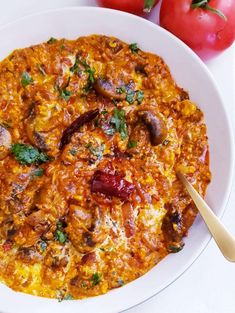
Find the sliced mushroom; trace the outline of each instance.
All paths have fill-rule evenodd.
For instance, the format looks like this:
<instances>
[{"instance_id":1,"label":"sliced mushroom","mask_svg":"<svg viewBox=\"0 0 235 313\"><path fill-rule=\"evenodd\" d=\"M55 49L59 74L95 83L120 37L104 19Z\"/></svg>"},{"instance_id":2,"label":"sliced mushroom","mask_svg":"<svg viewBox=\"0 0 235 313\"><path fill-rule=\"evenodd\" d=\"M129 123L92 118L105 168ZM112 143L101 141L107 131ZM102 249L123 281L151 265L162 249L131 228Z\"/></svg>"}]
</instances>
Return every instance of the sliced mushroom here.
<instances>
[{"instance_id":1,"label":"sliced mushroom","mask_svg":"<svg viewBox=\"0 0 235 313\"><path fill-rule=\"evenodd\" d=\"M11 145L11 135L9 131L7 129L0 125L0 160L4 159L8 154L9 153L9 149Z\"/></svg>"},{"instance_id":2,"label":"sliced mushroom","mask_svg":"<svg viewBox=\"0 0 235 313\"><path fill-rule=\"evenodd\" d=\"M180 251L183 247L184 244L182 239L184 235L183 230L182 219L182 215L170 204L166 204L165 207L167 210L167 212L164 218L162 223L162 227L161 227L168 251L174 253Z\"/></svg>"},{"instance_id":3,"label":"sliced mushroom","mask_svg":"<svg viewBox=\"0 0 235 313\"><path fill-rule=\"evenodd\" d=\"M126 94L124 93L118 93L117 91L117 87L115 86L109 81L105 79L101 78L97 78L94 84L94 88L97 93L105 97L117 100L125 100L126 96Z\"/></svg>"},{"instance_id":4,"label":"sliced mushroom","mask_svg":"<svg viewBox=\"0 0 235 313\"><path fill-rule=\"evenodd\" d=\"M162 119L151 111L149 110L144 110L142 111L138 111L138 116L142 119L143 123L147 126L149 133L150 137L150 141L153 146L159 145L160 144L166 139L167 135L167 128L165 124Z\"/></svg>"}]
</instances>

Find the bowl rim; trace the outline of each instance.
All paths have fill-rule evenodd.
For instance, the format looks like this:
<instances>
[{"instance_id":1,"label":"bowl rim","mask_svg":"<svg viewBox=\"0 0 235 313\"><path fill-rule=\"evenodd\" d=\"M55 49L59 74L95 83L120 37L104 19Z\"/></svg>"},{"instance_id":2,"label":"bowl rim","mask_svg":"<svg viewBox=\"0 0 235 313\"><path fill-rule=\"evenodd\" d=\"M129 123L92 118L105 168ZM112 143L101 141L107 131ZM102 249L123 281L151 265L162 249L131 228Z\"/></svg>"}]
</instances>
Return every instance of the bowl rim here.
<instances>
[{"instance_id":1,"label":"bowl rim","mask_svg":"<svg viewBox=\"0 0 235 313\"><path fill-rule=\"evenodd\" d=\"M216 81L204 62L183 42L181 40L165 29L154 23L141 17L129 13L111 9L91 6L69 6L56 9L43 10L39 12L25 15L5 24L0 27L0 32L8 28L17 24L33 18L55 13L60 13L66 11L104 11L121 16L125 15L130 18L135 19L153 28L158 28L158 31L166 34L170 39L175 41L182 48L187 51L196 62L200 64L200 65L206 73L215 88L219 100L221 104L221 110L222 108L228 129L230 147L231 147L230 153L231 159L231 170L223 203L220 208L219 213L216 215L221 219L226 209L232 192L232 188L235 184L234 169L235 171L235 161L234 133L231 120L225 107L225 103L221 94L220 90ZM186 272L189 268L200 256L207 247L212 237L209 232L208 232L201 244L196 255L190 259L182 268L181 272L174 275L174 278L167 282L162 288L146 298L147 297L132 305L128 305L119 312L123 312L147 301L155 296L163 290L165 290L170 284L174 282ZM23 296L37 298L43 301L56 301L53 299L43 298L21 293ZM10 311L4 311L1 313L13 313ZM110 312L117 312L110 309Z\"/></svg>"}]
</instances>

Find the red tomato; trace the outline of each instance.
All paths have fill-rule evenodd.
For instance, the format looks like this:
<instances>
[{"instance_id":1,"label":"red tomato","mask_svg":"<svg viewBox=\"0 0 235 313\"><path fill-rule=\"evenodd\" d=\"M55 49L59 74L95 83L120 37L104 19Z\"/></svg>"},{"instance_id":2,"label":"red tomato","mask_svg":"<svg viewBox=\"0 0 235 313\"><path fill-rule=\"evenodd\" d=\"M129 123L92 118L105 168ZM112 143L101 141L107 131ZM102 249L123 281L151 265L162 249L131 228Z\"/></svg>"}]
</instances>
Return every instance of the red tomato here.
<instances>
[{"instance_id":1,"label":"red tomato","mask_svg":"<svg viewBox=\"0 0 235 313\"><path fill-rule=\"evenodd\" d=\"M139 15L143 14L144 6L145 5L149 5L152 7L160 0L154 0L156 1L150 0L97 0L97 1L100 6L110 8L127 12Z\"/></svg>"},{"instance_id":2,"label":"red tomato","mask_svg":"<svg viewBox=\"0 0 235 313\"><path fill-rule=\"evenodd\" d=\"M208 59L218 54L232 44L235 38L235 0L213 0L209 1L195 0L163 0L160 11L160 25L171 32L183 41L189 46L203 59ZM224 16L220 16L214 9L219 10ZM201 4L201 7L194 7ZM192 6L193 3L194 9Z\"/></svg>"}]
</instances>

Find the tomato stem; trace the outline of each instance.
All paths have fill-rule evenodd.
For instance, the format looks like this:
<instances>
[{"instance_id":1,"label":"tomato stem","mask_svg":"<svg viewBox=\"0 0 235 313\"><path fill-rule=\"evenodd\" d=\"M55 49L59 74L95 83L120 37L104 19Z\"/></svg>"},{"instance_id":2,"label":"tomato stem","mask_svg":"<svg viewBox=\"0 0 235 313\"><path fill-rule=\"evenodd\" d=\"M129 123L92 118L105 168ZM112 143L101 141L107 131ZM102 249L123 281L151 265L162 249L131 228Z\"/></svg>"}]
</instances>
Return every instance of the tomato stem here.
<instances>
[{"instance_id":1,"label":"tomato stem","mask_svg":"<svg viewBox=\"0 0 235 313\"><path fill-rule=\"evenodd\" d=\"M216 14L222 18L223 20L227 21L227 18L221 11L210 6L207 4L211 1L209 0L193 0L191 6L191 8L195 9L196 8L202 8L202 9L210 11Z\"/></svg>"},{"instance_id":2,"label":"tomato stem","mask_svg":"<svg viewBox=\"0 0 235 313\"><path fill-rule=\"evenodd\" d=\"M143 9L144 12L149 13L153 7L153 6L155 2L155 0L144 0L144 11Z\"/></svg>"}]
</instances>

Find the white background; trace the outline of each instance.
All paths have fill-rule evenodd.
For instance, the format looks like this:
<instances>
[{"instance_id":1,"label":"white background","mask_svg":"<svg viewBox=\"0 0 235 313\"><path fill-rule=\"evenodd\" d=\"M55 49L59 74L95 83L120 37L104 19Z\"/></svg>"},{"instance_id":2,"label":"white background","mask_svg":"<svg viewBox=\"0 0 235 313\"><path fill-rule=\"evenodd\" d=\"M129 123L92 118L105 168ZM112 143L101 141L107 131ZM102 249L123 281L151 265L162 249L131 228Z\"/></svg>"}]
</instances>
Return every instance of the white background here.
<instances>
[{"instance_id":1,"label":"white background","mask_svg":"<svg viewBox=\"0 0 235 313\"><path fill-rule=\"evenodd\" d=\"M151 299L142 304L127 311L127 313L153 313L157 312L162 313L235 313L235 265L226 261L220 253L212 239L207 248L195 262L176 282ZM235 47L233 46L214 60L207 63L208 67L214 76L218 84L223 97L233 125L235 125ZM0 26L25 15L59 7L83 5L95 5L95 0L10 0L6 1L1 1L0 12ZM234 184L230 199L225 213L222 220L226 227L235 235L235 184ZM157 10L154 10L150 18L153 22L157 20Z\"/></svg>"}]
</instances>

